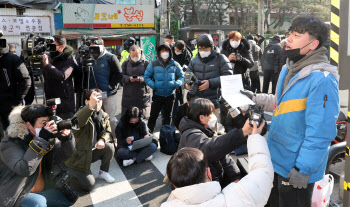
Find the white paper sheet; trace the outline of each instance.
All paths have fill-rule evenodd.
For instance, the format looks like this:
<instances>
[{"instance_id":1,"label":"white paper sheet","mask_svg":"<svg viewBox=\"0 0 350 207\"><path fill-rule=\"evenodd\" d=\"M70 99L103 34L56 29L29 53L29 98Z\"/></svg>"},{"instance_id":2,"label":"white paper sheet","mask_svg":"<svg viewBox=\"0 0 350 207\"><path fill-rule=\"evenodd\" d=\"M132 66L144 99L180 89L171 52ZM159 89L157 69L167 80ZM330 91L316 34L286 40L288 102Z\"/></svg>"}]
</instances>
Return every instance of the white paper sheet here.
<instances>
[{"instance_id":1,"label":"white paper sheet","mask_svg":"<svg viewBox=\"0 0 350 207\"><path fill-rule=\"evenodd\" d=\"M248 104L252 105L256 104L253 101L246 96L241 93L240 94L240 90L244 90L243 85L242 78L240 74L236 75L220 76L221 84L221 89L223 98L230 104L232 108L234 108Z\"/></svg>"}]
</instances>

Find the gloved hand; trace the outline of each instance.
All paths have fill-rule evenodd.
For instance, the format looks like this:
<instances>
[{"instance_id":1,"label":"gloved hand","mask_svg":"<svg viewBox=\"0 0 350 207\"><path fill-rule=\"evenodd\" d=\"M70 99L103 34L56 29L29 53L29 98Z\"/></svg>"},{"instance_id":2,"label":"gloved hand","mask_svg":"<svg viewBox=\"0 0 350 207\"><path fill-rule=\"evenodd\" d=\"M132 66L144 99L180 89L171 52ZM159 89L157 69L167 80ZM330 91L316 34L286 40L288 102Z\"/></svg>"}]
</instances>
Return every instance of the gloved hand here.
<instances>
[{"instance_id":1,"label":"gloved hand","mask_svg":"<svg viewBox=\"0 0 350 207\"><path fill-rule=\"evenodd\" d=\"M255 95L256 94L251 91L247 90L240 90L241 93L245 95L252 100L253 100L253 98Z\"/></svg>"},{"instance_id":2,"label":"gloved hand","mask_svg":"<svg viewBox=\"0 0 350 207\"><path fill-rule=\"evenodd\" d=\"M48 140L55 137L55 135L43 127L40 131L39 136L41 138L47 141L50 141Z\"/></svg>"},{"instance_id":3,"label":"gloved hand","mask_svg":"<svg viewBox=\"0 0 350 207\"><path fill-rule=\"evenodd\" d=\"M302 188L306 189L308 185L309 175L307 175L300 173L294 168L290 171L290 172L288 176L289 180L289 184L292 185L293 185L294 188L302 189Z\"/></svg>"}]
</instances>

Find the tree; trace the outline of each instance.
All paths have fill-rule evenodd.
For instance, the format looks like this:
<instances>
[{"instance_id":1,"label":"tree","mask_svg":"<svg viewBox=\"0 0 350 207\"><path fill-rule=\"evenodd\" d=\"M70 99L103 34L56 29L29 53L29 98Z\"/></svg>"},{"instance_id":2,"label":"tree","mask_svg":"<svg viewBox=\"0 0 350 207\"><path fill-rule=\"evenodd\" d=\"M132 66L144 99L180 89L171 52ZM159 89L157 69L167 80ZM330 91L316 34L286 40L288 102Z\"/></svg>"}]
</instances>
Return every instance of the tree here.
<instances>
[{"instance_id":1,"label":"tree","mask_svg":"<svg viewBox=\"0 0 350 207\"><path fill-rule=\"evenodd\" d=\"M257 10L258 4L257 6L257 1L247 0L228 0L228 8L232 10L233 11L234 23L239 26L242 30L244 33L249 26L256 24L255 20L257 19Z\"/></svg>"}]
</instances>

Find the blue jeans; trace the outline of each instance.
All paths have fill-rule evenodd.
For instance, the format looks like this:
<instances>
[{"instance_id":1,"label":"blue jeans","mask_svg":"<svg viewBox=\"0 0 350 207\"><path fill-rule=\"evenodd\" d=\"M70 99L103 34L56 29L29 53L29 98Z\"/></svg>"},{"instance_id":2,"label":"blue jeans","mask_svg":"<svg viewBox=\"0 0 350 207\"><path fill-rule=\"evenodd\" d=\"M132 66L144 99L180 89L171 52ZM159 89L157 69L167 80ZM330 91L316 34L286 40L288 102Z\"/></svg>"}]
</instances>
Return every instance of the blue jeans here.
<instances>
[{"instance_id":1,"label":"blue jeans","mask_svg":"<svg viewBox=\"0 0 350 207\"><path fill-rule=\"evenodd\" d=\"M74 204L75 203L70 202L60 190L56 189L48 189L38 193L29 193L24 199L21 204L21 207L42 207L51 206L55 207L55 206L59 207L66 206L70 206Z\"/></svg>"},{"instance_id":2,"label":"blue jeans","mask_svg":"<svg viewBox=\"0 0 350 207\"><path fill-rule=\"evenodd\" d=\"M128 148L124 147L118 149L117 154L118 158L122 160L125 160L132 159L136 158L135 162L137 163L141 163L142 162L148 157L152 155L157 149L157 148L156 144L152 143L145 147L134 151L130 151Z\"/></svg>"}]
</instances>

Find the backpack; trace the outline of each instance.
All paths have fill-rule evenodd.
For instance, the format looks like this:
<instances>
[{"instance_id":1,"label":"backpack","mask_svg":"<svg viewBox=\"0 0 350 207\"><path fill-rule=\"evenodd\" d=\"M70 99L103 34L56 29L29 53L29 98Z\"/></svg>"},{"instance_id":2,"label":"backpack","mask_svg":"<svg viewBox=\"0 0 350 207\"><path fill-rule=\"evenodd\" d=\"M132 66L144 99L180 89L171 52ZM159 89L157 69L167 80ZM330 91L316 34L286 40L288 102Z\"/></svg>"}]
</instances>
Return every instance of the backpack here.
<instances>
[{"instance_id":1,"label":"backpack","mask_svg":"<svg viewBox=\"0 0 350 207\"><path fill-rule=\"evenodd\" d=\"M177 150L177 146L175 140L175 127L168 125L163 125L160 130L160 135L159 139L160 147L160 151L165 154L170 155L174 154Z\"/></svg>"}]
</instances>

